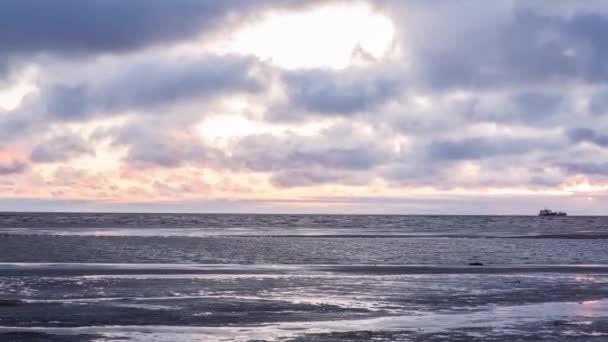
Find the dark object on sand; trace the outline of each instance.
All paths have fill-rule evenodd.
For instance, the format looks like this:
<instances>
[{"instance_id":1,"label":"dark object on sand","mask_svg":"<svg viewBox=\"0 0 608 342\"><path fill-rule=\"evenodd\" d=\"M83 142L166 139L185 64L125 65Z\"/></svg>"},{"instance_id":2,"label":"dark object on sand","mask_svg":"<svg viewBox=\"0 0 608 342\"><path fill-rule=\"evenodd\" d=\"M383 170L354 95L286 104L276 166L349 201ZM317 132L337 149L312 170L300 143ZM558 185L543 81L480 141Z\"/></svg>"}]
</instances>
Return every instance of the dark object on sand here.
<instances>
[{"instance_id":1,"label":"dark object on sand","mask_svg":"<svg viewBox=\"0 0 608 342\"><path fill-rule=\"evenodd\" d=\"M483 266L484 264L480 262L473 262L468 264L470 265L468 266Z\"/></svg>"},{"instance_id":2,"label":"dark object on sand","mask_svg":"<svg viewBox=\"0 0 608 342\"><path fill-rule=\"evenodd\" d=\"M567 216L567 214L566 212L558 211L556 212L546 208L541 210L540 209L538 216Z\"/></svg>"}]
</instances>

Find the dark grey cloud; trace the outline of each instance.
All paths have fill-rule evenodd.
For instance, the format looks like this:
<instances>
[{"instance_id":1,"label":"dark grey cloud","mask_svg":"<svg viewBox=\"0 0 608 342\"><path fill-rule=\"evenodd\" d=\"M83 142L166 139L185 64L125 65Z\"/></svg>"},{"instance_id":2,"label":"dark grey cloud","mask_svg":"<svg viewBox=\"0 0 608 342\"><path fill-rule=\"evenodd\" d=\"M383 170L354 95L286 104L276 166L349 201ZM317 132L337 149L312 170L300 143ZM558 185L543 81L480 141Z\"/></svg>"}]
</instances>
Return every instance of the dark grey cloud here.
<instances>
[{"instance_id":1,"label":"dark grey cloud","mask_svg":"<svg viewBox=\"0 0 608 342\"><path fill-rule=\"evenodd\" d=\"M608 147L608 135L605 135L588 128L577 128L568 130L568 135L572 141L572 142L576 143L583 142L588 142L604 147Z\"/></svg>"},{"instance_id":2,"label":"dark grey cloud","mask_svg":"<svg viewBox=\"0 0 608 342\"><path fill-rule=\"evenodd\" d=\"M5 57L7 56L0 56L0 87L2 84L2 82L4 78L9 72L9 65L8 58Z\"/></svg>"},{"instance_id":3,"label":"dark grey cloud","mask_svg":"<svg viewBox=\"0 0 608 342\"><path fill-rule=\"evenodd\" d=\"M289 72L285 72L282 77L285 84L289 103L287 110L292 111L299 109L315 113L343 115L347 116L359 112L372 110L383 103L397 96L403 92L404 82L400 75L384 68L352 68L345 70L337 70L317 69Z\"/></svg>"},{"instance_id":4,"label":"dark grey cloud","mask_svg":"<svg viewBox=\"0 0 608 342\"><path fill-rule=\"evenodd\" d=\"M412 71L418 84L438 90L461 89L473 89L484 90L490 87L507 87L524 84L533 85L564 82L590 82L595 83L608 81L608 68L604 62L608 56L608 44L604 38L608 32L608 17L605 11L594 11L586 6L571 6L569 12L556 10L555 2L547 1L530 2L524 1L505 2L493 7L482 1L425 2L421 3L402 1L381 1L399 24L404 46L412 48L408 55L412 63Z\"/></svg>"},{"instance_id":5,"label":"dark grey cloud","mask_svg":"<svg viewBox=\"0 0 608 342\"><path fill-rule=\"evenodd\" d=\"M269 134L255 135L244 137L231 146L231 161L236 167L258 171L303 170L318 168L325 170L344 170L357 171L370 170L391 160L395 156L388 142L371 140L367 137L359 136L348 128L331 128L314 136L300 136L295 134L281 137Z\"/></svg>"},{"instance_id":6,"label":"dark grey cloud","mask_svg":"<svg viewBox=\"0 0 608 342\"><path fill-rule=\"evenodd\" d=\"M406 157L401 159L398 163L393 163L386 168L382 175L384 179L394 184L414 186L431 186L442 187L447 179L442 173L448 169L439 163L424 161L423 159Z\"/></svg>"},{"instance_id":7,"label":"dark grey cloud","mask_svg":"<svg viewBox=\"0 0 608 342\"><path fill-rule=\"evenodd\" d=\"M560 94L547 94L536 92L527 92L529 93L515 94L513 100L517 109L517 113L513 113L512 115L524 122L536 122L543 121L559 114L559 106L563 98Z\"/></svg>"},{"instance_id":8,"label":"dark grey cloud","mask_svg":"<svg viewBox=\"0 0 608 342\"><path fill-rule=\"evenodd\" d=\"M608 163L578 162L565 162L558 165L565 170L570 174L582 174L593 175L608 176Z\"/></svg>"},{"instance_id":9,"label":"dark grey cloud","mask_svg":"<svg viewBox=\"0 0 608 342\"><path fill-rule=\"evenodd\" d=\"M262 81L252 76L250 72L256 60L244 57L226 56L212 56L198 60L179 63L171 60L153 59L129 65L99 80L72 85L57 84L49 86L45 99L49 116L64 120L81 120L100 113L111 115L121 110L153 108L167 104L173 104L192 99L204 99L233 92L258 92L263 90Z\"/></svg>"},{"instance_id":10,"label":"dark grey cloud","mask_svg":"<svg viewBox=\"0 0 608 342\"><path fill-rule=\"evenodd\" d=\"M302 5L306 2L294 0L270 1L256 0L248 1L226 0L222 1L208 0L182 0L175 2L160 0L61 0L47 1L25 0L4 0L0 13L0 43L4 53L56 52L61 54L70 53L116 53L137 49L156 44L165 44L190 38L204 31L220 28L220 24L232 23L244 14L270 6L277 7Z\"/></svg>"},{"instance_id":11,"label":"dark grey cloud","mask_svg":"<svg viewBox=\"0 0 608 342\"><path fill-rule=\"evenodd\" d=\"M31 134L34 128L47 125L44 119L41 116L40 119L36 119L37 115L33 112L27 113L11 113L3 112L0 108L0 142L9 142L26 137Z\"/></svg>"},{"instance_id":12,"label":"dark grey cloud","mask_svg":"<svg viewBox=\"0 0 608 342\"><path fill-rule=\"evenodd\" d=\"M580 57L579 61L582 65L581 74L588 79L596 81L605 82L608 76L608 67L605 62L608 57L608 43L605 38L608 33L608 17L596 13L589 12L578 14L568 20L563 21L556 24L561 28L561 32L573 42L577 42L575 53L579 53Z\"/></svg>"},{"instance_id":13,"label":"dark grey cloud","mask_svg":"<svg viewBox=\"0 0 608 342\"><path fill-rule=\"evenodd\" d=\"M431 159L438 160L475 160L493 157L520 154L526 154L541 149L552 149L560 146L555 142L539 139L514 138L498 137L488 137L484 138L465 138L458 140L438 140L431 142L428 146L428 155Z\"/></svg>"},{"instance_id":14,"label":"dark grey cloud","mask_svg":"<svg viewBox=\"0 0 608 342\"><path fill-rule=\"evenodd\" d=\"M202 34L218 33L243 23L265 9L296 8L310 6L322 0L251 0L247 1L231 0L182 0L175 2L169 2L162 0L133 0L129 1L113 0L61 0L47 1L25 0L7 0L2 2L0 13L0 45L2 49L0 56L0 80L14 68L38 56L53 56L70 59L105 54L115 55L141 50L149 47L164 46L198 37Z\"/></svg>"},{"instance_id":15,"label":"dark grey cloud","mask_svg":"<svg viewBox=\"0 0 608 342\"><path fill-rule=\"evenodd\" d=\"M41 163L64 162L72 158L86 154L91 155L95 155L94 149L90 145L90 144L81 137L77 135L65 135L54 137L50 140L39 143L31 150L30 159L34 162Z\"/></svg>"},{"instance_id":16,"label":"dark grey cloud","mask_svg":"<svg viewBox=\"0 0 608 342\"><path fill-rule=\"evenodd\" d=\"M532 186L545 187L555 187L559 186L562 182L563 181L562 177L557 177L553 176L553 177L542 175L534 175L529 178L529 180L528 184Z\"/></svg>"},{"instance_id":17,"label":"dark grey cloud","mask_svg":"<svg viewBox=\"0 0 608 342\"><path fill-rule=\"evenodd\" d=\"M608 94L605 90L601 92L597 93L590 96L589 102L588 106L591 113L597 116L605 115L608 111Z\"/></svg>"},{"instance_id":18,"label":"dark grey cloud","mask_svg":"<svg viewBox=\"0 0 608 342\"><path fill-rule=\"evenodd\" d=\"M471 101L472 106L459 113L469 120L498 123L503 124L522 124L530 126L548 127L549 126L558 126L563 124L563 112L567 110L572 98L563 92L518 91L514 91L498 99L481 95ZM459 115L458 108L454 108L454 113Z\"/></svg>"},{"instance_id":19,"label":"dark grey cloud","mask_svg":"<svg viewBox=\"0 0 608 342\"><path fill-rule=\"evenodd\" d=\"M368 169L385 160L386 152L381 150L376 147L354 146L350 147L330 146L324 147L320 149L314 149L308 150L304 145L298 149L289 152L286 157L285 162L289 165L297 166L320 165L335 168L351 169L355 170L360 169Z\"/></svg>"}]
</instances>

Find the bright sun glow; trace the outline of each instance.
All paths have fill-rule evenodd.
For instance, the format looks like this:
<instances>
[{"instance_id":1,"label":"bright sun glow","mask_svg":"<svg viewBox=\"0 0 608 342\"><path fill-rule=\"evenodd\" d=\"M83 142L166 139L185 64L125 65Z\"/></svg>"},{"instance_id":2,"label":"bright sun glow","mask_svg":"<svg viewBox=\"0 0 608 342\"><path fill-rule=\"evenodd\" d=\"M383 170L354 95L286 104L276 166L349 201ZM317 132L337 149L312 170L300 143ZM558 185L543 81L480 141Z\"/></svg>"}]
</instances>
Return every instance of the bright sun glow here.
<instances>
[{"instance_id":1,"label":"bright sun glow","mask_svg":"<svg viewBox=\"0 0 608 342\"><path fill-rule=\"evenodd\" d=\"M608 186L602 185L592 185L587 179L583 178L583 179L576 180L570 184L566 185L563 190L574 193L583 193L602 192L608 190Z\"/></svg>"},{"instance_id":2,"label":"bright sun glow","mask_svg":"<svg viewBox=\"0 0 608 342\"><path fill-rule=\"evenodd\" d=\"M289 125L275 124L266 123L253 120L241 115L215 115L207 118L201 123L197 127L203 139L220 144L232 138L258 134L269 134L280 135L289 132L293 132L293 127ZM320 133L318 132L330 125L330 121L322 121L304 124L297 126L297 134L302 135L314 135Z\"/></svg>"},{"instance_id":3,"label":"bright sun glow","mask_svg":"<svg viewBox=\"0 0 608 342\"><path fill-rule=\"evenodd\" d=\"M270 12L263 16L261 20L236 32L232 37L220 42L216 48L221 51L255 55L261 59L270 61L280 67L287 69L325 67L340 69L353 64L355 54L360 54L377 59L386 55L392 44L395 29L390 19L376 12L368 5L362 3L354 4L347 4L322 6L303 12Z\"/></svg>"},{"instance_id":4,"label":"bright sun glow","mask_svg":"<svg viewBox=\"0 0 608 342\"><path fill-rule=\"evenodd\" d=\"M30 80L24 78L20 80L15 84L3 89L0 89L0 109L7 110L12 110L18 107L25 96L37 90L37 87L30 82Z\"/></svg>"},{"instance_id":5,"label":"bright sun glow","mask_svg":"<svg viewBox=\"0 0 608 342\"><path fill-rule=\"evenodd\" d=\"M38 87L36 85L36 81L39 71L37 67L33 66L29 66L22 70L21 75L14 80L12 84L4 87L0 84L0 110L6 110L8 111L13 110L18 107L27 95L38 91Z\"/></svg>"},{"instance_id":6,"label":"bright sun glow","mask_svg":"<svg viewBox=\"0 0 608 342\"><path fill-rule=\"evenodd\" d=\"M273 129L267 125L255 122L243 116L227 115L223 115L219 116L214 116L206 119L197 127L205 140L213 140L229 138L254 134L259 134L270 133Z\"/></svg>"}]
</instances>

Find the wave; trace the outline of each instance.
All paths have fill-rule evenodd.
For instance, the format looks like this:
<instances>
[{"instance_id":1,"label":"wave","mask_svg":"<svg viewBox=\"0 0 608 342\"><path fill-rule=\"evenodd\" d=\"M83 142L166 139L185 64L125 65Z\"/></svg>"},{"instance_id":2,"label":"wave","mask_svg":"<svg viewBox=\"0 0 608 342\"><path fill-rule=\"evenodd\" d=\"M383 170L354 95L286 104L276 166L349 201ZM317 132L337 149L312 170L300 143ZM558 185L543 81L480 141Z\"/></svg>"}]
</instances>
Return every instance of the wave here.
<instances>
[{"instance_id":1,"label":"wave","mask_svg":"<svg viewBox=\"0 0 608 342\"><path fill-rule=\"evenodd\" d=\"M608 264L567 264L563 265L545 264L484 265L377 265L371 264L349 265L327 265L305 264L290 265L210 264L147 264L143 263L123 264L69 263L0 263L0 275L22 275L26 274L47 275L70 275L74 276L99 275L165 275L169 276L177 274L205 275L221 275L232 274L237 275L284 274L289 275L298 274L319 273L366 274L370 275L447 274L508 274L531 273L569 273L592 274L608 274Z\"/></svg>"},{"instance_id":2,"label":"wave","mask_svg":"<svg viewBox=\"0 0 608 342\"><path fill-rule=\"evenodd\" d=\"M513 233L480 233L412 232L402 233L397 231L375 230L351 230L309 229L299 229L295 231L287 229L283 231L279 229L245 229L241 228L227 229L165 228L134 228L130 229L116 228L77 229L73 228L62 229L58 228L47 229L31 228L0 228L0 236L16 235L21 236L71 236L94 237L173 237L206 238L216 237L231 238L323 238L327 239L336 238L347 238L352 239L357 238L398 239L447 238L478 239L608 239L608 232L594 231L580 231L567 233L549 232L531 232L523 234Z\"/></svg>"}]
</instances>

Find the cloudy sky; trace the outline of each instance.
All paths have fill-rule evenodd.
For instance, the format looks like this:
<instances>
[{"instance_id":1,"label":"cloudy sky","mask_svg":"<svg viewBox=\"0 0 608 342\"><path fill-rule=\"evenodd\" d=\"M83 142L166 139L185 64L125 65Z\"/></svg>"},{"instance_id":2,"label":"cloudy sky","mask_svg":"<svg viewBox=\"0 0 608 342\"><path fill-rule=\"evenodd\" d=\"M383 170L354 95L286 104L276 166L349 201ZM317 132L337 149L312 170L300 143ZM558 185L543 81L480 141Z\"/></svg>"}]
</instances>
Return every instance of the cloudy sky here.
<instances>
[{"instance_id":1,"label":"cloudy sky","mask_svg":"<svg viewBox=\"0 0 608 342\"><path fill-rule=\"evenodd\" d=\"M608 206L608 39L608 6L605 1L411 1L185 0L175 1L153 0L3 0L0 8L0 210L80 210L127 211L401 213L533 214L544 205L576 214L603 214Z\"/></svg>"}]
</instances>

